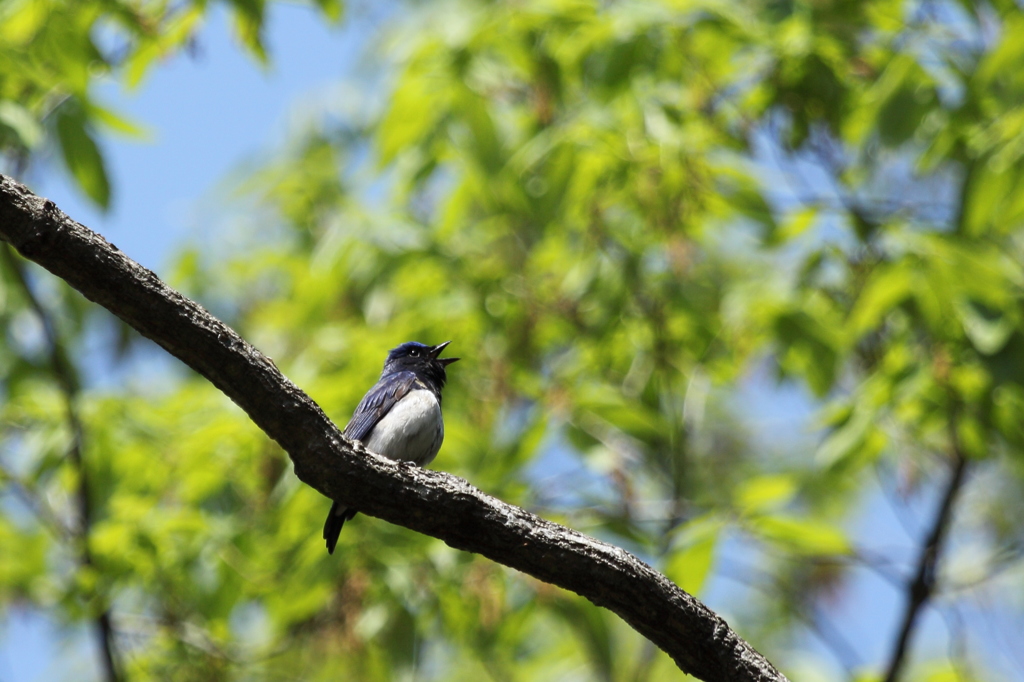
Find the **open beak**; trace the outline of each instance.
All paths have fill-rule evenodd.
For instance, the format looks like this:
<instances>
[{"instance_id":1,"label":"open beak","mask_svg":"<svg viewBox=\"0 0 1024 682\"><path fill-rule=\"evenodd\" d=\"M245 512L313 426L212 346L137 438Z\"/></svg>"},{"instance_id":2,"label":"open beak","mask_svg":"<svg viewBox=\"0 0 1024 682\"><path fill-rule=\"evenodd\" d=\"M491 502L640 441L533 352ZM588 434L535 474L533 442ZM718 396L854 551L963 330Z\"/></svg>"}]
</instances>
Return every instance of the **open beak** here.
<instances>
[{"instance_id":1,"label":"open beak","mask_svg":"<svg viewBox=\"0 0 1024 682\"><path fill-rule=\"evenodd\" d=\"M441 364L446 366L459 360L461 358L437 358L440 354L452 341L447 341L430 348L430 358L437 359Z\"/></svg>"}]
</instances>

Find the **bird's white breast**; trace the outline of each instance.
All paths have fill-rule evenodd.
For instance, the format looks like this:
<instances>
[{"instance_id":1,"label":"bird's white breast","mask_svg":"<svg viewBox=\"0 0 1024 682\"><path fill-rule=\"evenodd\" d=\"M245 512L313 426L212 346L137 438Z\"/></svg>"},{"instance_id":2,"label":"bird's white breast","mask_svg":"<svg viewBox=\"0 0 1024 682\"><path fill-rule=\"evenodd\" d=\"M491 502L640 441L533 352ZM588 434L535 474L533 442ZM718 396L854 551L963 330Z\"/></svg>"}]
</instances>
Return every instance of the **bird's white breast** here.
<instances>
[{"instance_id":1,"label":"bird's white breast","mask_svg":"<svg viewBox=\"0 0 1024 682\"><path fill-rule=\"evenodd\" d=\"M369 450L393 459L411 461L421 466L427 465L435 458L443 439L443 423L440 405L435 395L430 390L415 390L403 397L381 420L374 428L368 440L364 443Z\"/></svg>"}]
</instances>

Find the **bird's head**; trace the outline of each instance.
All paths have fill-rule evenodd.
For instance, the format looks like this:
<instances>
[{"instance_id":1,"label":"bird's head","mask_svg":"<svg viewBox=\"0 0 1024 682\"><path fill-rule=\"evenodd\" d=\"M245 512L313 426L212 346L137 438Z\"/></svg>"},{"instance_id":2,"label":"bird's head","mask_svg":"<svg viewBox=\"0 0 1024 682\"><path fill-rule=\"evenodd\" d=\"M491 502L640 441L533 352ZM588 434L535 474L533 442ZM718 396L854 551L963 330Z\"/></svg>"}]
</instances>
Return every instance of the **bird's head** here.
<instances>
[{"instance_id":1,"label":"bird's head","mask_svg":"<svg viewBox=\"0 0 1024 682\"><path fill-rule=\"evenodd\" d=\"M427 345L417 342L406 342L391 350L384 365L384 374L402 371L412 371L436 381L439 386L443 386L446 380L446 366L460 359L458 358L439 358L440 353L452 342L448 341L432 346Z\"/></svg>"}]
</instances>

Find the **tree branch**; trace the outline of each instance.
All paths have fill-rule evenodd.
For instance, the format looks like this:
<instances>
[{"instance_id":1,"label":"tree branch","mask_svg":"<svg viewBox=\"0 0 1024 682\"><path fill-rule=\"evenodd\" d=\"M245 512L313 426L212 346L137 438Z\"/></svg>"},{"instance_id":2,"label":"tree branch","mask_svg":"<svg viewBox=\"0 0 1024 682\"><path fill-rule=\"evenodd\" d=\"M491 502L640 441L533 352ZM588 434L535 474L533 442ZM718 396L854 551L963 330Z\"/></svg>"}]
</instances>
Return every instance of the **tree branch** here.
<instances>
[{"instance_id":1,"label":"tree branch","mask_svg":"<svg viewBox=\"0 0 1024 682\"><path fill-rule=\"evenodd\" d=\"M77 520L71 525L73 538L77 545L78 563L84 568L92 567L94 563L90 548L90 535L93 517L93 508L90 492L89 477L83 457L84 443L84 433L77 407L77 397L80 389L76 372L70 361L50 315L33 291L20 263L9 246L5 245L2 250L4 259L18 283L27 301L39 319L47 341L51 370L60 388L65 404L65 417L71 436L68 457L77 477L75 495ZM110 607L103 606L95 617L95 625L100 647L104 679L108 682L118 682L121 678Z\"/></svg>"},{"instance_id":2,"label":"tree branch","mask_svg":"<svg viewBox=\"0 0 1024 682\"><path fill-rule=\"evenodd\" d=\"M283 376L274 363L197 304L165 285L155 274L132 261L98 235L67 217L52 202L42 199L9 178L0 176L0 238L110 311L211 381L290 455L298 478L327 496L365 513L440 539L456 549L475 552L541 580L570 590L612 611L670 655L683 671L709 682L767 682L787 679L731 629L722 618L631 554L486 495L459 477L382 458L347 440L307 395Z\"/></svg>"},{"instance_id":3,"label":"tree branch","mask_svg":"<svg viewBox=\"0 0 1024 682\"><path fill-rule=\"evenodd\" d=\"M884 682L897 682L904 667L911 637L914 631L918 617L935 592L938 574L938 562L951 521L954 504L965 478L967 461L960 450L953 425L951 429L951 435L953 455L952 470L931 528L921 548L913 581L907 584L907 603L902 622L886 671Z\"/></svg>"}]
</instances>

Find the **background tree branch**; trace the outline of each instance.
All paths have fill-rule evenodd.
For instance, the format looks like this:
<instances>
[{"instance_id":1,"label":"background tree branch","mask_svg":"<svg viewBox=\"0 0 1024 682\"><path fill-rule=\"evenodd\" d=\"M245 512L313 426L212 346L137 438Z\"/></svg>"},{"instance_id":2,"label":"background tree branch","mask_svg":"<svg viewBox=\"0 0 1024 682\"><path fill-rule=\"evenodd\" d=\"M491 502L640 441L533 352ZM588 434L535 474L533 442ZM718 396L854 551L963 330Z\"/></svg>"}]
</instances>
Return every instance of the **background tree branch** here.
<instances>
[{"instance_id":1,"label":"background tree branch","mask_svg":"<svg viewBox=\"0 0 1024 682\"><path fill-rule=\"evenodd\" d=\"M953 511L958 496L964 484L968 465L967 460L960 447L956 431L956 415L953 409L949 421L949 436L951 448L951 471L930 529L921 546L913 579L906 583L907 601L900 627L886 669L884 682L898 682L901 678L906 663L912 637L915 631L919 616L932 599L938 582L939 562L953 519Z\"/></svg>"},{"instance_id":2,"label":"background tree branch","mask_svg":"<svg viewBox=\"0 0 1024 682\"><path fill-rule=\"evenodd\" d=\"M236 403L266 433L288 451L299 479L323 493L363 512L440 539L455 548L474 552L585 597L595 604L610 609L671 656L680 669L705 681L772 681L786 678L707 607L631 554L486 495L462 479L442 472L421 469L373 455L357 444L347 441L320 408L267 358L197 304L164 284L154 273L135 263L97 234L70 219L54 205L9 178L0 175L0 238L117 316L204 376Z\"/></svg>"},{"instance_id":3,"label":"background tree branch","mask_svg":"<svg viewBox=\"0 0 1024 682\"><path fill-rule=\"evenodd\" d=\"M51 370L63 397L65 409L65 419L70 436L67 458L76 475L75 506L75 519L69 524L70 536L79 564L83 567L91 567L95 564L90 545L90 536L94 515L90 487L90 478L84 458L84 431L77 404L80 388L77 373L62 342L52 316L36 295L24 271L23 265L14 255L9 245L2 248L4 262L13 274L31 308L39 319L45 335ZM107 596L102 594L98 596L100 605L94 619L99 644L104 679L108 682L118 682L122 677L111 610L107 604Z\"/></svg>"}]
</instances>

